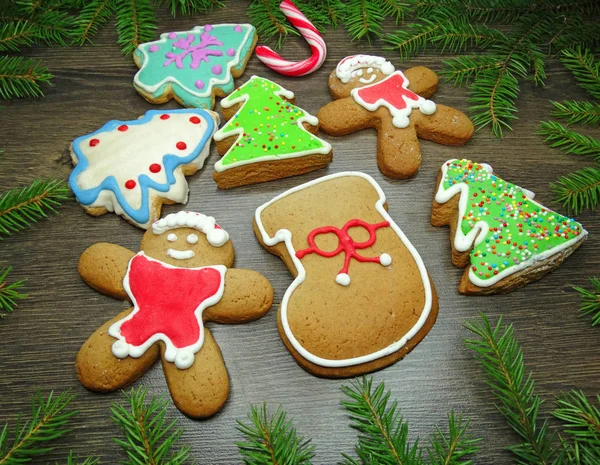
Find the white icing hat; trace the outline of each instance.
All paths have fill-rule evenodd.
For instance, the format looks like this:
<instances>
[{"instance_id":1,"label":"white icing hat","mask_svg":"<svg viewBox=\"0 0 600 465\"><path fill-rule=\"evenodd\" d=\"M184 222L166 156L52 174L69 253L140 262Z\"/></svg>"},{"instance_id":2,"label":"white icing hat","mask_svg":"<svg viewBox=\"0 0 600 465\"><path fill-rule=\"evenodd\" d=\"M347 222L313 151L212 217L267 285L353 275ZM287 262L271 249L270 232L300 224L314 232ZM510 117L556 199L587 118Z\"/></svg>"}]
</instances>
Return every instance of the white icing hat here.
<instances>
[{"instance_id":1,"label":"white icing hat","mask_svg":"<svg viewBox=\"0 0 600 465\"><path fill-rule=\"evenodd\" d=\"M193 228L205 234L209 243L215 247L222 247L229 239L228 233L217 225L214 217L204 215L199 213L185 211L181 211L177 213L170 214L152 224L152 230L154 234L162 234L167 231L183 227Z\"/></svg>"},{"instance_id":2,"label":"white icing hat","mask_svg":"<svg viewBox=\"0 0 600 465\"><path fill-rule=\"evenodd\" d=\"M367 68L369 67L379 69L385 76L392 74L395 70L395 68L391 62L387 61L384 57L360 54L360 55L349 56L341 60L336 67L336 75L344 85L345 83L349 82L353 75L353 71L362 68Z\"/></svg>"}]
</instances>

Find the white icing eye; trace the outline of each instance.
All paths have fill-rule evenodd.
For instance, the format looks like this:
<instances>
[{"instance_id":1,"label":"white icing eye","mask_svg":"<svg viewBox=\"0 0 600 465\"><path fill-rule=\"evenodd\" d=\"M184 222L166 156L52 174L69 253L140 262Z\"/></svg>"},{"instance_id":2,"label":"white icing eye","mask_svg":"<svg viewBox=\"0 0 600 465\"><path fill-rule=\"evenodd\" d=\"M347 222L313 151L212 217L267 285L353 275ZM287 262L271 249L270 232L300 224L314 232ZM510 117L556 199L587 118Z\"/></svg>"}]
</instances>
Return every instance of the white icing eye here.
<instances>
[{"instance_id":1,"label":"white icing eye","mask_svg":"<svg viewBox=\"0 0 600 465\"><path fill-rule=\"evenodd\" d=\"M189 244L195 244L197 243L199 239L197 235L192 233L193 234L189 234L186 239Z\"/></svg>"},{"instance_id":2,"label":"white icing eye","mask_svg":"<svg viewBox=\"0 0 600 465\"><path fill-rule=\"evenodd\" d=\"M367 70L367 73L370 74L373 72L373 68L371 67L370 66Z\"/></svg>"},{"instance_id":3,"label":"white icing eye","mask_svg":"<svg viewBox=\"0 0 600 465\"><path fill-rule=\"evenodd\" d=\"M362 69L358 69L360 70L357 70L357 74L358 76L362 76L363 74L363 73Z\"/></svg>"},{"instance_id":4,"label":"white icing eye","mask_svg":"<svg viewBox=\"0 0 600 465\"><path fill-rule=\"evenodd\" d=\"M175 242L177 239L177 235L173 233L169 233L171 234L168 234L167 239L169 242Z\"/></svg>"}]
</instances>

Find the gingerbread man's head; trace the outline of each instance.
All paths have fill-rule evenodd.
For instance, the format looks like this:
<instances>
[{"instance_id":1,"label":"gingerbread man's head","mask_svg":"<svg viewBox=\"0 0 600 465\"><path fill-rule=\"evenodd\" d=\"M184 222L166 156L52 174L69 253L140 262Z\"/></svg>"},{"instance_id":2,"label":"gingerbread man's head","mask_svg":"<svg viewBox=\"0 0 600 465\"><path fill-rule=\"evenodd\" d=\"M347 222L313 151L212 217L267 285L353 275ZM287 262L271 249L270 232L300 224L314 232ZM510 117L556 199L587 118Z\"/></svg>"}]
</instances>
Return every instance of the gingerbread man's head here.
<instances>
[{"instance_id":1,"label":"gingerbread man's head","mask_svg":"<svg viewBox=\"0 0 600 465\"><path fill-rule=\"evenodd\" d=\"M341 98L348 97L352 89L369 85L382 80L394 72L395 68L393 64L382 57L362 54L347 57L341 60L334 71L330 74L329 81L329 86L334 98Z\"/></svg>"},{"instance_id":2,"label":"gingerbread man's head","mask_svg":"<svg viewBox=\"0 0 600 465\"><path fill-rule=\"evenodd\" d=\"M220 228L213 217L193 212L181 211L177 213L170 214L152 224L152 226L144 235L141 242L140 248L147 256L174 266L188 268L196 268L204 266L217 265L233 266L234 249L227 232Z\"/></svg>"}]
</instances>

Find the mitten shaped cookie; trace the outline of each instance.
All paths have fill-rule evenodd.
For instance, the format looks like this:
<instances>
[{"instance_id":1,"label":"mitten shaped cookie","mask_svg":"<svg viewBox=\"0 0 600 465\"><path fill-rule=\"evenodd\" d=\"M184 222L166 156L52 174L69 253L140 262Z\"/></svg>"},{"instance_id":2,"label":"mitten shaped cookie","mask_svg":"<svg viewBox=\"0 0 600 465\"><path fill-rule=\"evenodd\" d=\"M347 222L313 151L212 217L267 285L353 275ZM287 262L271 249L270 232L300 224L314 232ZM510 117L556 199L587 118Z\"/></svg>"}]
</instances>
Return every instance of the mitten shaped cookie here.
<instances>
[{"instance_id":1,"label":"mitten shaped cookie","mask_svg":"<svg viewBox=\"0 0 600 465\"><path fill-rule=\"evenodd\" d=\"M534 193L504 180L494 174L491 166L464 159L460 160L454 159L442 164L438 177L432 211L432 226L450 226L450 241L452 245L452 263L458 267L466 268L458 288L460 293L471 295L480 294L506 293L540 278L556 268L584 242L588 232L576 221L550 210L534 200Z\"/></svg>"},{"instance_id":2,"label":"mitten shaped cookie","mask_svg":"<svg viewBox=\"0 0 600 465\"><path fill-rule=\"evenodd\" d=\"M123 388L136 380L160 358L171 395L176 406L185 414L193 418L204 418L213 415L221 409L228 397L229 380L219 347L204 324L208 321L220 323L243 323L260 318L269 310L273 299L273 290L267 279L255 271L230 268L234 259L234 250L227 233L216 224L214 218L196 213L182 211L159 220L144 234L138 254L109 242L96 244L87 249L80 258L79 272L85 282L97 291L120 300L129 300L134 306L104 324L84 343L76 358L77 375L83 385L93 391L110 392Z\"/></svg>"},{"instance_id":3,"label":"mitten shaped cookie","mask_svg":"<svg viewBox=\"0 0 600 465\"><path fill-rule=\"evenodd\" d=\"M357 172L342 172L304 184L285 192L257 209L254 222L255 233L263 247L281 258L295 278L283 297L278 316L280 334L285 345L300 365L315 375L334 378L359 375L388 366L405 356L424 338L437 319L438 305L436 292L419 254L387 212L385 195L377 183L368 175Z\"/></svg>"},{"instance_id":4,"label":"mitten shaped cookie","mask_svg":"<svg viewBox=\"0 0 600 465\"><path fill-rule=\"evenodd\" d=\"M405 71L396 71L393 65L382 57L366 55L356 55L342 59L329 77L330 92L335 100L322 108L317 115L323 132L337 136L342 136L367 128L376 128L378 135L377 161L381 172L388 177L402 179L414 176L421 165L421 151L419 139L429 140L440 144L457 146L465 144L471 137L474 131L473 124L465 114L455 109L426 100L437 91L438 77L432 70L421 66L410 68Z\"/></svg>"}]
</instances>

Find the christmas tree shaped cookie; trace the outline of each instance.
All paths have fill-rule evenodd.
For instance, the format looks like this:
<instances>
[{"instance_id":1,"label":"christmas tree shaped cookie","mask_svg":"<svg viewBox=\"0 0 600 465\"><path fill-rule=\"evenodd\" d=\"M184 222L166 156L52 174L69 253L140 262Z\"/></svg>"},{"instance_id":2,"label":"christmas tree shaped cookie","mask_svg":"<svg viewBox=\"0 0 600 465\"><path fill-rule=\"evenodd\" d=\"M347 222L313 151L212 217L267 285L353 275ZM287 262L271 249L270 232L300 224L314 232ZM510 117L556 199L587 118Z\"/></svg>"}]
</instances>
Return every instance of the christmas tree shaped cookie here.
<instances>
[{"instance_id":1,"label":"christmas tree shaped cookie","mask_svg":"<svg viewBox=\"0 0 600 465\"><path fill-rule=\"evenodd\" d=\"M275 83L263 78L253 76L250 80L221 101L224 118L229 121L214 135L217 150L223 157L216 163L213 177L220 188L228 188L267 181L305 173L325 167L332 161L332 148L328 143L315 136L318 130L318 119L294 105L294 94Z\"/></svg>"},{"instance_id":2,"label":"christmas tree shaped cookie","mask_svg":"<svg viewBox=\"0 0 600 465\"><path fill-rule=\"evenodd\" d=\"M456 159L445 162L440 171L432 211L432 225L437 226L449 225L451 234L452 260L457 267L467 267L459 285L459 292L466 294L487 294L508 292L540 278L557 267L582 244L587 235L581 224L549 209L534 200L534 194L496 176L489 165Z\"/></svg>"},{"instance_id":3,"label":"christmas tree shaped cookie","mask_svg":"<svg viewBox=\"0 0 600 465\"><path fill-rule=\"evenodd\" d=\"M257 40L255 28L249 24L220 24L199 26L189 31L163 33L159 40L139 45L134 55L134 60L140 69L134 78L134 87L144 98L152 103L160 104L174 98L183 106L210 109L214 107L215 96L225 96L234 89L233 79L239 77L243 72Z\"/></svg>"}]
</instances>

